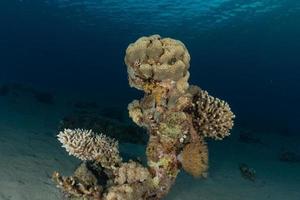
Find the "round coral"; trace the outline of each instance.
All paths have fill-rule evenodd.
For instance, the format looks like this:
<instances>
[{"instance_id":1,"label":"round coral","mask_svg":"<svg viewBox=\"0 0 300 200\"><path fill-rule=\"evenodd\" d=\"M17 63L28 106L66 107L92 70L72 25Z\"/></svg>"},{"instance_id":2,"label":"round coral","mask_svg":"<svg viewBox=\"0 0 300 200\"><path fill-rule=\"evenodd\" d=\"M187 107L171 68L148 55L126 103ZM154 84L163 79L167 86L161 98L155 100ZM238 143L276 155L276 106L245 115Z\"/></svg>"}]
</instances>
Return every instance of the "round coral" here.
<instances>
[{"instance_id":1,"label":"round coral","mask_svg":"<svg viewBox=\"0 0 300 200\"><path fill-rule=\"evenodd\" d=\"M139 39L135 42L129 45L126 51L125 60L127 67L128 74L129 80L130 85L138 89L144 90L148 83L152 81L159 82L165 80L179 81L182 79L184 80L180 82L187 82L188 76L188 71L190 59L190 56L184 44L178 40L176 40L169 38L162 38L158 35L154 35L147 37L143 37ZM181 85L184 83L180 83Z\"/></svg>"}]
</instances>

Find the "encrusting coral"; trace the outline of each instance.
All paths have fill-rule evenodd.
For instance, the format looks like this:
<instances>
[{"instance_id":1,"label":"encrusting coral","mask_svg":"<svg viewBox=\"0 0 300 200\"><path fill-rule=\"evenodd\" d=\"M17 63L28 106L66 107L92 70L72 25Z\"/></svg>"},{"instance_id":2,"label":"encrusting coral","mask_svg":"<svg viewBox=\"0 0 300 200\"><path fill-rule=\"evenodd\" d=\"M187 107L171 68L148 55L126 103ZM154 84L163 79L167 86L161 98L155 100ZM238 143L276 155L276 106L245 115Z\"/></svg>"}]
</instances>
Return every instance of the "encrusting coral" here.
<instances>
[{"instance_id":1,"label":"encrusting coral","mask_svg":"<svg viewBox=\"0 0 300 200\"><path fill-rule=\"evenodd\" d=\"M85 168L71 177L62 177L56 171L52 177L59 187L72 198L111 200L155 200L162 199L168 192L181 168L196 177L206 177L208 168L208 151L205 138L220 140L229 135L229 131L233 126L234 115L226 102L211 96L205 91L196 86L190 86L188 82L190 56L184 44L180 41L169 38L162 38L158 35L143 37L128 46L125 57L125 63L127 67L129 85L145 92L144 98L135 100L128 105L129 115L137 125L146 129L149 136L146 152L148 166L146 167L135 161L123 162L119 155L117 142L101 134L96 134L91 131L79 129L72 130L66 129L57 136L69 153L84 161L93 163L97 170ZM88 173L86 177L83 172Z\"/></svg>"}]
</instances>

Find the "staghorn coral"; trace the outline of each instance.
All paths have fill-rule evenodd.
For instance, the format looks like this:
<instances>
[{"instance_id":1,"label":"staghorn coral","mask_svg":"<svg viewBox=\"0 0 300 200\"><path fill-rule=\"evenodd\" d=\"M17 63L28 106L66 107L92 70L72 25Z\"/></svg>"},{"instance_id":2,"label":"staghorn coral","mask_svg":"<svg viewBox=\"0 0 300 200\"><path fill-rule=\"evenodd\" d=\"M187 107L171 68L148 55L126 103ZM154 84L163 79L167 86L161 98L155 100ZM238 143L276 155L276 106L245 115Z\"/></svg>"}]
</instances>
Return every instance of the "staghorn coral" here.
<instances>
[{"instance_id":1,"label":"staghorn coral","mask_svg":"<svg viewBox=\"0 0 300 200\"><path fill-rule=\"evenodd\" d=\"M145 92L144 97L139 100L134 100L128 106L129 115L137 125L146 129L149 136L146 152L148 166L144 167L135 161L122 162L117 149L117 142L103 135L97 135L90 131L77 129L64 131L59 134L59 139L70 154L84 160L89 160L103 170L97 175L98 179L97 185L101 194L93 191L95 185L91 175L85 176L83 173L96 175L93 170L89 171L81 170L80 176L62 177L58 174L54 174L54 179L62 190L76 197L83 197L87 196L91 199L112 200L158 200L166 196L174 182L181 168L194 176L201 177L206 177L208 168L208 150L204 138L208 137L216 140L220 140L229 135L229 131L233 126L234 115L227 103L211 96L205 91L196 86L190 86L188 82L189 76L189 66L190 56L184 44L180 41L169 38L162 38L158 35L143 37L128 46L124 60L127 67L129 85ZM77 189L83 184L87 189L92 189L92 195ZM105 174L105 181L99 182L99 174ZM90 177L87 183L83 177Z\"/></svg>"},{"instance_id":2,"label":"staghorn coral","mask_svg":"<svg viewBox=\"0 0 300 200\"><path fill-rule=\"evenodd\" d=\"M121 158L119 154L118 146L118 142L102 134L96 134L90 130L78 129L65 129L58 134L58 139L69 154L74 156L84 161L88 160L97 162L103 167L107 168L111 168L121 162Z\"/></svg>"}]
</instances>

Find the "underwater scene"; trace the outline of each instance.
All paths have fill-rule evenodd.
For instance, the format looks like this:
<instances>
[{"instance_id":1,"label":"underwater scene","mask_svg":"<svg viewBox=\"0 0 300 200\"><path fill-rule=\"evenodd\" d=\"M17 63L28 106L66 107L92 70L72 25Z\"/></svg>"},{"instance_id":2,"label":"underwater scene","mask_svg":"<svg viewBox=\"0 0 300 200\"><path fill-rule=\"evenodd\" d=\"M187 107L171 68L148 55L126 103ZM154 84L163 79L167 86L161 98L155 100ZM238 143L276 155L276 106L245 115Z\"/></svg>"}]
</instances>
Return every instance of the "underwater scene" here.
<instances>
[{"instance_id":1,"label":"underwater scene","mask_svg":"<svg viewBox=\"0 0 300 200\"><path fill-rule=\"evenodd\" d=\"M0 200L300 200L300 69L300 0L84 0L1 0L0 6Z\"/></svg>"}]
</instances>

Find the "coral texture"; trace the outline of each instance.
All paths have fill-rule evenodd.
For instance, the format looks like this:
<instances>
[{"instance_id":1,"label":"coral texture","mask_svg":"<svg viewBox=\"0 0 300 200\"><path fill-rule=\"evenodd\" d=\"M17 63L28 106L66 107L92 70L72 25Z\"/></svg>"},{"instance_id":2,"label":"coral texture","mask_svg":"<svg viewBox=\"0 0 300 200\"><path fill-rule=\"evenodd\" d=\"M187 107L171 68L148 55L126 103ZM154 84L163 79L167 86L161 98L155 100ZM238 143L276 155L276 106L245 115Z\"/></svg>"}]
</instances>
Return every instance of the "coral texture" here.
<instances>
[{"instance_id":1,"label":"coral texture","mask_svg":"<svg viewBox=\"0 0 300 200\"><path fill-rule=\"evenodd\" d=\"M121 158L119 155L118 142L102 134L96 134L90 130L78 129L65 129L58 134L58 139L69 154L74 156L84 161L88 160L97 162L103 167L110 168L121 162Z\"/></svg>"},{"instance_id":2,"label":"coral texture","mask_svg":"<svg viewBox=\"0 0 300 200\"><path fill-rule=\"evenodd\" d=\"M149 178L150 176L150 174L147 168L144 167L138 163L132 161L128 163L123 163L120 167L116 169L114 173L115 175L115 180L113 181L119 185L127 183L130 184L138 182L143 182Z\"/></svg>"},{"instance_id":3,"label":"coral texture","mask_svg":"<svg viewBox=\"0 0 300 200\"><path fill-rule=\"evenodd\" d=\"M74 176L66 177L61 176L58 172L54 172L52 177L53 181L58 185L56 186L68 195L66 196L74 199L76 198L89 199L100 200L103 189L102 186L97 184L97 179L95 175L87 168L85 163L82 163L76 170L74 173Z\"/></svg>"},{"instance_id":4,"label":"coral texture","mask_svg":"<svg viewBox=\"0 0 300 200\"><path fill-rule=\"evenodd\" d=\"M146 90L149 85L147 80L156 81L161 81L168 80L179 81L188 75L188 70L189 66L190 56L184 44L180 41L169 38L161 39L159 35L153 35L149 37L143 37L139 38L136 42L129 45L126 51L125 62L128 68L128 72L129 82L131 86L142 90Z\"/></svg>"},{"instance_id":5,"label":"coral texture","mask_svg":"<svg viewBox=\"0 0 300 200\"><path fill-rule=\"evenodd\" d=\"M127 68L129 85L145 92L143 99L133 101L128 105L129 115L137 125L146 129L149 136L146 152L148 166L145 167L135 161L122 162L117 149L117 142L103 135L97 135L90 131L80 130L66 130L59 134L59 139L70 154L84 160L91 160L98 170L82 170L73 177L62 177L56 172L53 178L60 188L72 197L87 197L87 199L116 200L158 200L166 196L174 182L181 168L185 170L190 174L197 177L206 177L208 168L208 149L204 139L208 137L216 140L220 140L230 135L230 130L233 126L234 115L226 102L211 96L205 91L196 86L190 86L188 82L189 76L189 66L190 56L184 44L180 41L169 38L161 38L158 34L147 37L143 37L128 46L125 57L125 61ZM97 177L97 184L94 180L93 176Z\"/></svg>"},{"instance_id":6,"label":"coral texture","mask_svg":"<svg viewBox=\"0 0 300 200\"><path fill-rule=\"evenodd\" d=\"M189 173L195 177L207 177L208 163L208 150L206 145L204 141L198 140L200 141L193 142L186 145L183 149L181 154L179 156L182 158L179 158L182 164L184 170Z\"/></svg>"},{"instance_id":7,"label":"coral texture","mask_svg":"<svg viewBox=\"0 0 300 200\"><path fill-rule=\"evenodd\" d=\"M221 140L225 137L230 135L230 130L233 126L233 118L235 117L230 108L228 104L224 101L213 97L209 95L207 91L202 90L196 86L191 86L189 89L192 95L194 100L193 100L195 112L194 113L193 120L197 129L203 136L212 138L217 140Z\"/></svg>"}]
</instances>

